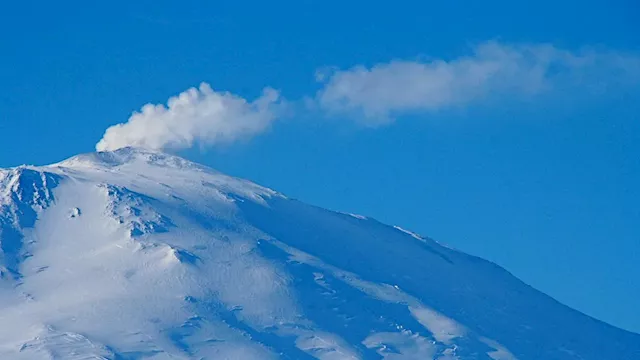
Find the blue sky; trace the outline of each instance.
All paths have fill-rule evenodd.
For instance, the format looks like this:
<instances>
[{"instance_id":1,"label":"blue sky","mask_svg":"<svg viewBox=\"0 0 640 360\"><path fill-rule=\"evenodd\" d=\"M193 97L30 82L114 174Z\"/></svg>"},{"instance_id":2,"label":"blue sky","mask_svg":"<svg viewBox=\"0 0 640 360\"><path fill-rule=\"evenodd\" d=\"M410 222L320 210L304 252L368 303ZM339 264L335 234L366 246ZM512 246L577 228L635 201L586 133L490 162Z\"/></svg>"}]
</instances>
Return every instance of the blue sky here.
<instances>
[{"instance_id":1,"label":"blue sky","mask_svg":"<svg viewBox=\"0 0 640 360\"><path fill-rule=\"evenodd\" d=\"M212 95L196 95L200 109L221 100L228 122L208 122L207 116L194 119L197 134L214 134L179 146L179 153L230 174L247 178L322 207L363 214L422 233L468 252L495 261L531 285L584 312L618 326L639 332L640 264L640 89L637 64L640 57L640 6L630 1L540 1L525 6L508 1L427 3L422 1L370 2L299 1L274 3L184 1L177 3L158 1L115 2L88 6L82 2L57 4L42 1L4 4L0 22L0 168L26 163L45 164L94 149L108 127L125 121L146 102L158 104L204 81L212 85ZM250 103L267 87L277 89L282 100L268 102L265 108ZM133 141L149 141L146 129L136 135L132 126L123 129ZM147 114L142 121L174 121L167 115ZM243 121L261 126L236 128ZM233 107L245 97L250 105ZM217 138L221 128L230 136Z\"/></svg>"}]
</instances>

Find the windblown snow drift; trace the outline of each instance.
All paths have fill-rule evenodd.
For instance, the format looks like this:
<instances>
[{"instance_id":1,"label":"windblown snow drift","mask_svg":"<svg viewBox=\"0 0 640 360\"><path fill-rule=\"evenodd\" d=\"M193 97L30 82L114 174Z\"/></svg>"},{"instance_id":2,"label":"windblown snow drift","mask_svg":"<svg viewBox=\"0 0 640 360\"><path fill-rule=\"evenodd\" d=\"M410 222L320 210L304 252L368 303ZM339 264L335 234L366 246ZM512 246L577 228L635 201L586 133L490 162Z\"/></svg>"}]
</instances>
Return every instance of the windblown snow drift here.
<instances>
[{"instance_id":1,"label":"windblown snow drift","mask_svg":"<svg viewBox=\"0 0 640 360\"><path fill-rule=\"evenodd\" d=\"M571 309L533 289L494 264L441 245L431 239L357 215L344 214L313 207L247 181L229 177L183 159L162 153L128 148L81 155L54 165L0 170L0 359L353 359L524 359L640 360L640 335L620 330Z\"/></svg>"}]
</instances>

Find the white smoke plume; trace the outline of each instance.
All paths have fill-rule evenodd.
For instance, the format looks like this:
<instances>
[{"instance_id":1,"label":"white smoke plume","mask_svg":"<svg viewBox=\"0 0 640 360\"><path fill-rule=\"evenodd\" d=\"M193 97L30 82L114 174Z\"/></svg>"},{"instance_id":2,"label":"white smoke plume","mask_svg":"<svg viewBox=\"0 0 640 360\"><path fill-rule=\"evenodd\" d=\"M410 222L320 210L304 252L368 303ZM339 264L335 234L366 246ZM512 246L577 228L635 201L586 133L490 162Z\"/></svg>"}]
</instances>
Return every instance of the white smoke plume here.
<instances>
[{"instance_id":1,"label":"white smoke plume","mask_svg":"<svg viewBox=\"0 0 640 360\"><path fill-rule=\"evenodd\" d=\"M209 84L203 83L197 88L191 88L168 100L167 105L159 104L148 104L142 107L141 112L136 112L124 123L109 127L96 146L97 151L110 151L129 146L159 150L166 149L180 149L189 148L196 144L207 146L234 142L239 139L253 136L265 131L278 116L282 105L278 91L266 87L261 96L250 102L239 96L226 92L215 92Z\"/></svg>"}]
</instances>

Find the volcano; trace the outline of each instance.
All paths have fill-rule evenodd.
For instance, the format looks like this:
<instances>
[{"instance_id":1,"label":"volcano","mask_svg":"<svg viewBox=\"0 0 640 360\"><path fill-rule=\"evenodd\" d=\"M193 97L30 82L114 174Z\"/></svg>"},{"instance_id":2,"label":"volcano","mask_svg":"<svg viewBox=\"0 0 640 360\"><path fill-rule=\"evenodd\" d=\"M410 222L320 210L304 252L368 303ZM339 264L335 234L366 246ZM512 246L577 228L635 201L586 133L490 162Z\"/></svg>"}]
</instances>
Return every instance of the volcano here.
<instances>
[{"instance_id":1,"label":"volcano","mask_svg":"<svg viewBox=\"0 0 640 360\"><path fill-rule=\"evenodd\" d=\"M427 237L359 215L330 211L292 199L281 193L166 153L130 148L85 154L48 166L24 166L0 171L0 359L107 359L112 360L155 359L421 359L566 360L640 359L640 336L609 325L570 308L531 287L493 263L458 251Z\"/></svg>"}]
</instances>

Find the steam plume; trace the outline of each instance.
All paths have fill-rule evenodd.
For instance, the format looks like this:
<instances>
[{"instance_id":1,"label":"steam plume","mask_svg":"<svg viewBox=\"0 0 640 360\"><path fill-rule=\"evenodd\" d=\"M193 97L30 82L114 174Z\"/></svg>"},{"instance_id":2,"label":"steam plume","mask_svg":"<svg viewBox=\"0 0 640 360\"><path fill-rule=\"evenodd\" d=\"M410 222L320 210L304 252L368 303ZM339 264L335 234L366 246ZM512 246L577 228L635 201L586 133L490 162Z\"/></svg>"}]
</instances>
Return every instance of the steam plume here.
<instances>
[{"instance_id":1,"label":"steam plume","mask_svg":"<svg viewBox=\"0 0 640 360\"><path fill-rule=\"evenodd\" d=\"M265 88L262 95L251 102L231 93L214 91L209 84L203 83L197 88L191 88L168 100L167 105L159 104L148 104L142 107L141 112L135 112L126 122L109 127L96 146L97 151L108 151L130 146L160 150L165 149L180 149L192 147L196 143L205 146L231 142L253 136L266 130L276 118L280 107L279 94L275 89Z\"/></svg>"}]
</instances>

